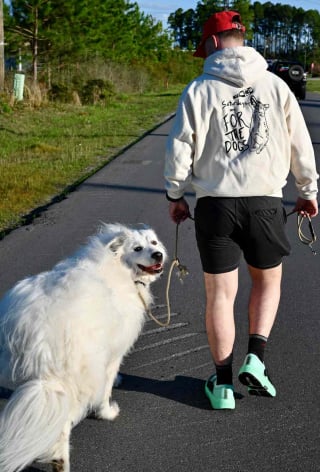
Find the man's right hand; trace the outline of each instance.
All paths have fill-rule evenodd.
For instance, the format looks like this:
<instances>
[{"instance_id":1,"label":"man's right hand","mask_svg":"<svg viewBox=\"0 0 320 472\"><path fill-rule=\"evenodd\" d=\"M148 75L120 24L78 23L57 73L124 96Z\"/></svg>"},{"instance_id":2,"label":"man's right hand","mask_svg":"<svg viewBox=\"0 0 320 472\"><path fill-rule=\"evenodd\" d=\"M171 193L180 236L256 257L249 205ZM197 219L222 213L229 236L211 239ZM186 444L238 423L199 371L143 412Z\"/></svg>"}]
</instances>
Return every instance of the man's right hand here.
<instances>
[{"instance_id":1,"label":"man's right hand","mask_svg":"<svg viewBox=\"0 0 320 472\"><path fill-rule=\"evenodd\" d=\"M170 202L169 205L169 213L171 218L173 222L178 224L184 221L191 216L190 213L188 204L184 198L181 199L175 202Z\"/></svg>"},{"instance_id":2,"label":"man's right hand","mask_svg":"<svg viewBox=\"0 0 320 472\"><path fill-rule=\"evenodd\" d=\"M299 197L297 200L295 207L293 211L298 213L305 217L308 215L311 217L315 217L318 213L318 204L316 199L308 200L302 199L304 198Z\"/></svg>"}]
</instances>

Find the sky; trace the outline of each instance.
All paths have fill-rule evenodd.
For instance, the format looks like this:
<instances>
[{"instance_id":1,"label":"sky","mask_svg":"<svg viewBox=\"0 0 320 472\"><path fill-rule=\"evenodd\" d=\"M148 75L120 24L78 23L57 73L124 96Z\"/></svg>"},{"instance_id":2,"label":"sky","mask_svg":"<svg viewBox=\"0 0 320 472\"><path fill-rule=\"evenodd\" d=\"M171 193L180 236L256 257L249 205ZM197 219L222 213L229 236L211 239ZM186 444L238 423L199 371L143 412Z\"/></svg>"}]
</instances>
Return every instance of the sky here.
<instances>
[{"instance_id":1,"label":"sky","mask_svg":"<svg viewBox=\"0 0 320 472\"><path fill-rule=\"evenodd\" d=\"M191 8L196 9L197 4L199 0L154 0L135 0L139 6L140 10L146 13L146 14L150 14L156 19L163 22L165 26L168 17L170 13L172 13L181 7L184 11ZM275 4L277 3L286 4L297 7L297 8L301 7L305 10L314 9L320 11L320 0L271 0L271 2ZM268 0L258 0L262 3L264 3Z\"/></svg>"}]
</instances>

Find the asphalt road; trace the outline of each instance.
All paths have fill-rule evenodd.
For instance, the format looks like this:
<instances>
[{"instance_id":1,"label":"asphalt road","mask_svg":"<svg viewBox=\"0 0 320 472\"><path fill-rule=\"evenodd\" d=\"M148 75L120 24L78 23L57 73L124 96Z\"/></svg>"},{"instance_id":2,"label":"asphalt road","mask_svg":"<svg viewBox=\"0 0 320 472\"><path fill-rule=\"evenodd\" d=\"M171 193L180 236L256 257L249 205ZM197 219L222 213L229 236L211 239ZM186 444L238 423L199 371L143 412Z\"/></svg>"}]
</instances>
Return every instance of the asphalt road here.
<instances>
[{"instance_id":1,"label":"asphalt road","mask_svg":"<svg viewBox=\"0 0 320 472\"><path fill-rule=\"evenodd\" d=\"M183 284L174 275L170 293L173 314L171 325L163 330L149 320L130 357L126 358L121 370L124 376L122 387L114 391L114 398L120 403L121 415L113 422L86 419L73 430L71 460L72 472L196 472L315 472L320 470L319 424L320 410L319 392L320 378L319 308L320 254L316 256L298 241L295 216L290 216L288 223L288 232L293 254L285 260L282 297L277 320L269 342L266 361L279 394L275 399L249 397L244 386L235 380L237 399L235 411L212 411L203 391L204 382L213 370L204 327L204 294L200 264L195 244L193 222L189 220L181 226L179 233L178 255L182 263L188 266L190 272ZM172 259L175 245L175 226L169 220L163 188L163 157L166 138L171 125L170 119L127 150L103 169L86 181L63 201L50 207L30 224L13 231L0 242L0 290L1 294L20 278L51 268L54 263L70 254L94 232L100 221L129 223L144 222L152 225L166 245ZM245 266L240 266L240 286L235 308L237 329L234 371L238 371L246 352L247 340L246 304L248 299L249 281ZM312 94L301 104L312 137L320 169L320 95ZM166 275L154 287L157 304L153 314L161 317L166 314L165 301ZM291 178L285 190L284 201L288 211L293 207L296 196ZM35 465L28 472L49 471L49 466ZM320 235L319 218L314 222L315 232ZM195 198L190 194L187 198L193 208Z\"/></svg>"}]
</instances>

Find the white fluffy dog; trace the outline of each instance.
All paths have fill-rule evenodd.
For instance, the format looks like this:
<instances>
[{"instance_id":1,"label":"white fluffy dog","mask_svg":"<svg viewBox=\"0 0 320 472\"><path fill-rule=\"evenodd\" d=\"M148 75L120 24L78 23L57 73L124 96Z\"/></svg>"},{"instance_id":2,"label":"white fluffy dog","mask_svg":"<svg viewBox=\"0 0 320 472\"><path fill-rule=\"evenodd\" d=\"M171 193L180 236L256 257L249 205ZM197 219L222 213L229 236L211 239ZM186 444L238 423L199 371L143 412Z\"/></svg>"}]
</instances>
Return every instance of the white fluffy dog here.
<instances>
[{"instance_id":1,"label":"white fluffy dog","mask_svg":"<svg viewBox=\"0 0 320 472\"><path fill-rule=\"evenodd\" d=\"M0 304L0 386L15 390L0 416L0 472L18 472L35 460L52 464L54 472L70 472L69 439L72 427L93 410L98 418L113 420L120 413L117 403L111 400L111 391L122 359L133 345L142 329L146 310L152 302L149 285L161 275L166 257L165 249L152 229L144 226L133 229L119 224L104 224L98 234L92 237L87 245L73 256L57 264L52 270L26 279L18 283L5 295Z\"/></svg>"}]
</instances>

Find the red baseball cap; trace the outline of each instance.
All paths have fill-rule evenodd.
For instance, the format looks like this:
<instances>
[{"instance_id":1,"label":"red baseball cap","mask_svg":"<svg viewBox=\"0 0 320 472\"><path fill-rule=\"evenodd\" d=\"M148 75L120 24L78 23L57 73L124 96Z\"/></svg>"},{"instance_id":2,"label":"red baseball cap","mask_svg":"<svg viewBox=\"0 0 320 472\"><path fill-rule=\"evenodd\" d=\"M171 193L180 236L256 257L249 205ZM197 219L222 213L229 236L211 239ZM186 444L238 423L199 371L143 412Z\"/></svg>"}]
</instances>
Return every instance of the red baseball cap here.
<instances>
[{"instance_id":1,"label":"red baseball cap","mask_svg":"<svg viewBox=\"0 0 320 472\"><path fill-rule=\"evenodd\" d=\"M239 13L234 11L221 11L223 12L214 13L205 23L203 29L202 38L200 43L193 55L196 57L201 57L205 58L206 56L204 45L206 40L211 36L229 30L236 29L245 32L245 26L241 22L241 18Z\"/></svg>"}]
</instances>

